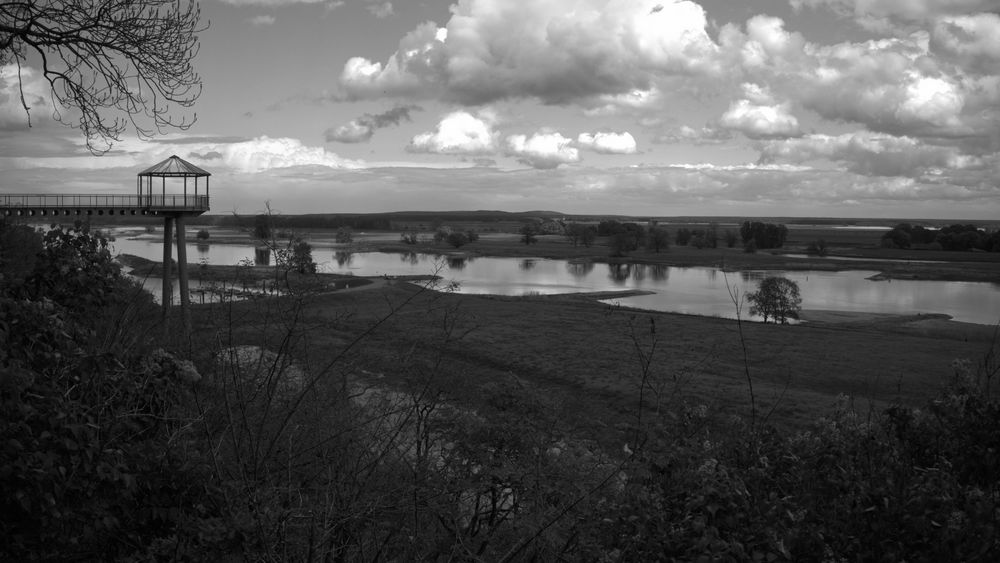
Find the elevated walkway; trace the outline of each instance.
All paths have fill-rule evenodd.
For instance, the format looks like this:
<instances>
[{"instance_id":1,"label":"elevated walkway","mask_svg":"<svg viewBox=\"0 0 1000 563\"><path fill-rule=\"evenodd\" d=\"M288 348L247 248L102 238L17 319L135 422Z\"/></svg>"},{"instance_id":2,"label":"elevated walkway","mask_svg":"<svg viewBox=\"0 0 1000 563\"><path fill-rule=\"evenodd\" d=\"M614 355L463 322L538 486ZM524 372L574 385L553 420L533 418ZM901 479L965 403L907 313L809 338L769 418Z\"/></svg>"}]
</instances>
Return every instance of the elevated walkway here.
<instances>
[{"instance_id":1,"label":"elevated walkway","mask_svg":"<svg viewBox=\"0 0 1000 563\"><path fill-rule=\"evenodd\" d=\"M88 195L74 194L0 194L0 215L33 217L38 216L131 215L156 216L199 215L209 211L209 195L182 195L178 194L154 195L150 194L134 195L92 194Z\"/></svg>"}]
</instances>

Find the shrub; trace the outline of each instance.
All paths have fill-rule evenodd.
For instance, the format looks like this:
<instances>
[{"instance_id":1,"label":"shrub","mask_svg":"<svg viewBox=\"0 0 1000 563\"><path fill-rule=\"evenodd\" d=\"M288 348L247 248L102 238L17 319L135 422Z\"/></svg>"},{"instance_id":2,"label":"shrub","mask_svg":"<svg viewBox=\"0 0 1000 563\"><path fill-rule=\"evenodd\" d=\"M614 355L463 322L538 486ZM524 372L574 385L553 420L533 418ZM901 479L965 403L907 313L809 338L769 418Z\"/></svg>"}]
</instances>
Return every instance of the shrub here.
<instances>
[{"instance_id":1,"label":"shrub","mask_svg":"<svg viewBox=\"0 0 1000 563\"><path fill-rule=\"evenodd\" d=\"M208 230L206 229L200 229L197 233L196 238L200 241L206 241L210 238L210 234Z\"/></svg>"},{"instance_id":2,"label":"shrub","mask_svg":"<svg viewBox=\"0 0 1000 563\"><path fill-rule=\"evenodd\" d=\"M736 232L731 229L727 229L724 233L724 238L727 248L733 248L736 244L738 240L738 236Z\"/></svg>"},{"instance_id":3,"label":"shrub","mask_svg":"<svg viewBox=\"0 0 1000 563\"><path fill-rule=\"evenodd\" d=\"M446 241L455 248L459 248L470 242L467 234L460 232L452 232L446 237Z\"/></svg>"},{"instance_id":4,"label":"shrub","mask_svg":"<svg viewBox=\"0 0 1000 563\"><path fill-rule=\"evenodd\" d=\"M690 240L692 237L692 233L690 229L685 228L681 228L676 231L675 237L675 241L678 246L684 246L688 245Z\"/></svg>"},{"instance_id":5,"label":"shrub","mask_svg":"<svg viewBox=\"0 0 1000 563\"><path fill-rule=\"evenodd\" d=\"M538 226L534 223L527 223L522 226L519 233L522 235L521 240L525 245L530 245L538 242Z\"/></svg>"},{"instance_id":6,"label":"shrub","mask_svg":"<svg viewBox=\"0 0 1000 563\"><path fill-rule=\"evenodd\" d=\"M828 250L826 240L821 238L810 242L807 247L807 253L812 255L825 256L828 254Z\"/></svg>"},{"instance_id":7,"label":"shrub","mask_svg":"<svg viewBox=\"0 0 1000 563\"><path fill-rule=\"evenodd\" d=\"M300 238L294 238L292 245L292 252L289 261L288 266L299 273L306 274L311 274L316 272L317 266L312 257L312 247L308 242Z\"/></svg>"}]
</instances>

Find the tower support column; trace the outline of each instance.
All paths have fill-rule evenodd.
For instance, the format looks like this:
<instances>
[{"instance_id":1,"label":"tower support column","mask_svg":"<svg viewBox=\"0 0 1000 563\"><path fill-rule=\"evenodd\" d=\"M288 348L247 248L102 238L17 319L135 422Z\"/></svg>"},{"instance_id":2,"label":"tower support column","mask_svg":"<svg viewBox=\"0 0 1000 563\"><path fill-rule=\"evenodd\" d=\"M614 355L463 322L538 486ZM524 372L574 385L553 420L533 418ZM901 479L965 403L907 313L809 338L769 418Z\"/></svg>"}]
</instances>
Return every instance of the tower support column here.
<instances>
[{"instance_id":1,"label":"tower support column","mask_svg":"<svg viewBox=\"0 0 1000 563\"><path fill-rule=\"evenodd\" d=\"M180 297L183 321L186 328L190 327L189 294L186 249L186 239L184 218L183 214L178 214L175 219L176 227L177 251L178 270Z\"/></svg>"},{"instance_id":2,"label":"tower support column","mask_svg":"<svg viewBox=\"0 0 1000 563\"><path fill-rule=\"evenodd\" d=\"M163 309L163 318L166 319L172 302L172 265L171 267L172 258L173 230L174 218L168 215L164 219L163 255L162 272L162 298L161 302Z\"/></svg>"}]
</instances>

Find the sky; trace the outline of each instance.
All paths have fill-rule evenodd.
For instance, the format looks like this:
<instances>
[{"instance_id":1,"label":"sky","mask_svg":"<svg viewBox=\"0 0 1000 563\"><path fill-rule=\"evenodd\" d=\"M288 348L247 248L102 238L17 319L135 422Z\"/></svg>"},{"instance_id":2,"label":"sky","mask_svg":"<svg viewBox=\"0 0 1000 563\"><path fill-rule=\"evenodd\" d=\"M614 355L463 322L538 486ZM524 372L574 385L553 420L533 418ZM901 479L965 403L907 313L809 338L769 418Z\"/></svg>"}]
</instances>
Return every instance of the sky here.
<instances>
[{"instance_id":1,"label":"sky","mask_svg":"<svg viewBox=\"0 0 1000 563\"><path fill-rule=\"evenodd\" d=\"M0 193L133 193L137 172L175 154L211 172L212 212L345 213L414 210L547 210L576 214L937 218L995 220L1000 216L1000 0L394 0L201 0L203 31L194 65L204 88L193 108L173 108L175 117L197 118L189 130L170 130L147 141L128 131L104 156L90 154L80 131L52 121L52 102L34 60L22 66L23 89L31 109L31 127L20 102L16 66L0 66Z\"/></svg>"}]
</instances>

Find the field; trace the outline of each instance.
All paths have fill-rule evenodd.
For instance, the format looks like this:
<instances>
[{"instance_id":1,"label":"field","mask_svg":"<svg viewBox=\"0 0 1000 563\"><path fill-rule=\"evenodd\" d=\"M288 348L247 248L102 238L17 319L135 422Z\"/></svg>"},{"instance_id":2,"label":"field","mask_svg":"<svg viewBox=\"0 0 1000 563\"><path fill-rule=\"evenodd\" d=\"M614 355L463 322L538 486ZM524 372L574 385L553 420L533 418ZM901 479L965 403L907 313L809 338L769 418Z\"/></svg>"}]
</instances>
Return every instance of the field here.
<instances>
[{"instance_id":1,"label":"field","mask_svg":"<svg viewBox=\"0 0 1000 563\"><path fill-rule=\"evenodd\" d=\"M954 359L978 360L987 353L995 337L993 327L952 322L938 316L904 317L810 311L800 326L780 326L610 307L587 295L520 297L476 296L424 292L405 282L380 280L369 289L312 296L303 317L307 325L327 327L309 334L309 356L322 366L398 303L408 303L351 351L353 362L380 376L377 384L403 389L426 383L425 377L414 379L412 366L419 365L453 401L474 407L487 390L498 384L523 386L555 402L578 433L618 441L621 428L635 415L641 385L645 403L668 426L679 405L704 405L714 414L752 416L750 385L756 414L783 428L801 428L848 397L860 409L880 409L894 402L916 406L938 393L951 374ZM599 239L592 247L574 246L564 236L540 236L538 244L524 245L514 233L486 233L477 241L457 249L430 241L427 234L418 245L405 245L391 232L356 232L350 250L441 252L496 256L533 256L600 261L626 260L682 266L709 265L733 269L876 269L888 276L933 279L1000 280L1000 265L995 254L888 250L878 247L879 232L812 227L792 229L786 248L749 254L731 248L701 249L676 245L661 253L639 250L623 258L610 258L606 241ZM788 258L781 253L804 252L805 245L819 236L827 240L833 255L901 260L897 263ZM299 232L314 244L332 244L335 231L318 229ZM246 235L236 232L213 238L213 243L246 241ZM641 354L652 354L644 385ZM251 304L235 305L253 318Z\"/></svg>"}]
</instances>

